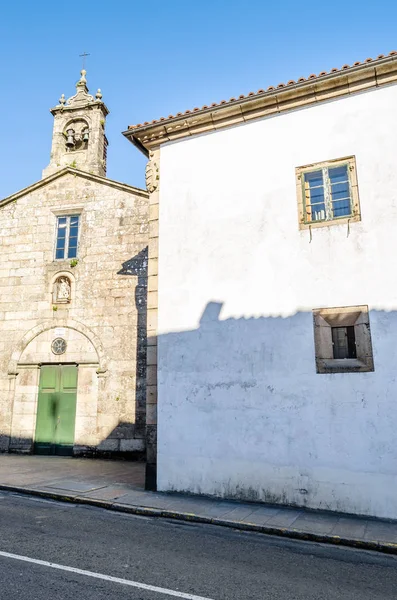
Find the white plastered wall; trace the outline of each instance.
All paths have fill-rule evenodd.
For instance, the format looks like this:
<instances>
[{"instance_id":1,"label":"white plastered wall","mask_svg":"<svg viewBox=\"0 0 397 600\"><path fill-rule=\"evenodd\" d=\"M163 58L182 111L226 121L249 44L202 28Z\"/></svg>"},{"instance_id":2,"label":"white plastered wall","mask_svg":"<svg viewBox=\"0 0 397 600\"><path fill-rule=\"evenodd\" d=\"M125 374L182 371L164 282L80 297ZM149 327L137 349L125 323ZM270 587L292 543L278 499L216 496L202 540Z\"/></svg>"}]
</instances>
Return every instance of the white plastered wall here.
<instances>
[{"instance_id":1,"label":"white plastered wall","mask_svg":"<svg viewBox=\"0 0 397 600\"><path fill-rule=\"evenodd\" d=\"M397 87L391 86L213 133L171 143L161 148L159 241L158 438L158 489L173 490L301 505L355 513L397 518L397 446L394 439L397 421L397 270L394 263L397 252L397 141ZM356 157L362 221L351 224L299 231L294 171L297 166L352 155ZM312 308L369 305L375 368L374 373L317 374L315 367Z\"/></svg>"}]
</instances>

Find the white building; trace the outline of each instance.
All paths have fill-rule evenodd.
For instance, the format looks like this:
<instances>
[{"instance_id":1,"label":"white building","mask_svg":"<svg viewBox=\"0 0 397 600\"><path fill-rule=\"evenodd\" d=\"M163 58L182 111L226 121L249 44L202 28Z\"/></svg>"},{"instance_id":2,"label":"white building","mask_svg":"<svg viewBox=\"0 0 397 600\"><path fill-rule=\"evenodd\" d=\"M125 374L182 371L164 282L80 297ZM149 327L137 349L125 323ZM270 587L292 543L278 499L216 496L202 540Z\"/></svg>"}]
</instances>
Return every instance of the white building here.
<instances>
[{"instance_id":1,"label":"white building","mask_svg":"<svg viewBox=\"0 0 397 600\"><path fill-rule=\"evenodd\" d=\"M156 401L158 412L157 489L170 490L304 506L397 519L397 447L395 436L397 421L397 266L397 143L397 54L391 55L283 85L144 125L132 126L124 134L150 156L147 175L150 195L148 396L147 401L149 469L155 477Z\"/></svg>"}]
</instances>

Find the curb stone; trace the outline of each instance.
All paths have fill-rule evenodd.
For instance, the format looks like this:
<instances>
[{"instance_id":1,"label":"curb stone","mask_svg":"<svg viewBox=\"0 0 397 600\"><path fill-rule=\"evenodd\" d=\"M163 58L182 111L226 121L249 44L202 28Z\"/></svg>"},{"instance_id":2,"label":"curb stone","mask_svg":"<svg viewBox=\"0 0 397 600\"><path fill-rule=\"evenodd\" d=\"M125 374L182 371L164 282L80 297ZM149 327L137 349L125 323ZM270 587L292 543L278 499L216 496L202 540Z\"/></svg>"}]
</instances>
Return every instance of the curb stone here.
<instances>
[{"instance_id":1,"label":"curb stone","mask_svg":"<svg viewBox=\"0 0 397 600\"><path fill-rule=\"evenodd\" d=\"M0 491L4 491L45 498L70 503L93 506L108 510L142 516L172 519L182 521L215 525L245 531L249 531L286 538L350 547L363 550L368 550L397 555L397 543L384 542L373 540L364 540L356 538L348 538L326 534L321 534L295 529L246 523L202 516L194 513L178 512L170 510L153 508L136 505L129 505L71 494L66 494L31 488L0 484Z\"/></svg>"}]
</instances>

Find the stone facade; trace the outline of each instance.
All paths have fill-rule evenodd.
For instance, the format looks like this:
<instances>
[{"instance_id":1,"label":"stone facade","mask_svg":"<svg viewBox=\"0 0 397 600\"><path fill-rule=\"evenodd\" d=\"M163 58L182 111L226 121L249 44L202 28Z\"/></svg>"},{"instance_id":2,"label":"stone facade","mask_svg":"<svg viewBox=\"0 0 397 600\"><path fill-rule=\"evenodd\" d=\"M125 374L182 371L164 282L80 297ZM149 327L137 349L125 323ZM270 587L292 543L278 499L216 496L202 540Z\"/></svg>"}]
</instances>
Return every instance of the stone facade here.
<instances>
[{"instance_id":1,"label":"stone facade","mask_svg":"<svg viewBox=\"0 0 397 600\"><path fill-rule=\"evenodd\" d=\"M0 202L0 450L26 452L33 451L41 365L78 364L78 375L74 454L121 453L141 453L145 450L147 249L148 239L148 192L87 172L100 170L100 160L83 162L86 172L69 167L57 167L52 156L50 174L41 181ZM77 259L55 260L57 216L80 215L80 226ZM99 156L100 137L93 135L88 143L87 156ZM57 356L52 349L52 342L58 338L66 341L66 352ZM66 142L55 133L55 148ZM89 115L96 110L105 113L98 103L98 108L86 107ZM84 106L78 106L79 115L87 119Z\"/></svg>"}]
</instances>

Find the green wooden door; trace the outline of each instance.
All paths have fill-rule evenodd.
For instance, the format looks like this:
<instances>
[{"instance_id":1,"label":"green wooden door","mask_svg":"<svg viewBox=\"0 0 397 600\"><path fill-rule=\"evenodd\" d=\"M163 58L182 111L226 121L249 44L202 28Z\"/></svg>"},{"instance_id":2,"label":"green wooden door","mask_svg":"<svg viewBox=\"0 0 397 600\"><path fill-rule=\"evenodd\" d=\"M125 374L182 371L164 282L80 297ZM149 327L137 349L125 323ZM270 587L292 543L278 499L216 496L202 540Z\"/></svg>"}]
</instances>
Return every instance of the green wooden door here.
<instances>
[{"instance_id":1,"label":"green wooden door","mask_svg":"<svg viewBox=\"0 0 397 600\"><path fill-rule=\"evenodd\" d=\"M50 365L41 367L34 450L38 454L48 454L69 455L73 453L76 408L77 386L77 366L71 365Z\"/></svg>"}]
</instances>

